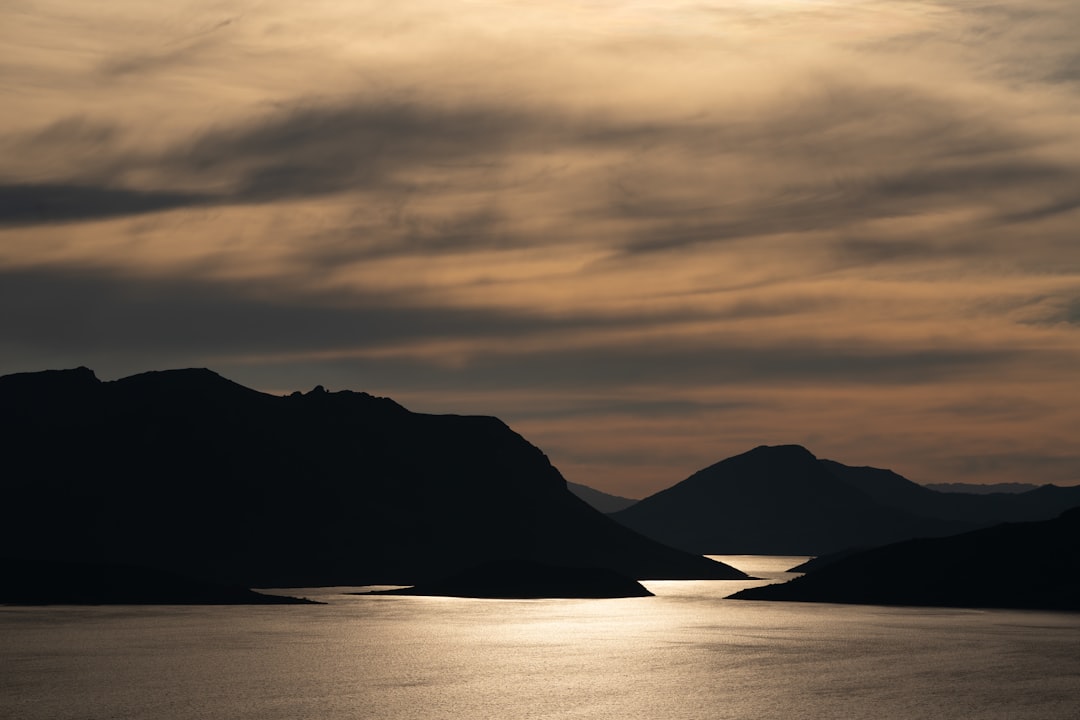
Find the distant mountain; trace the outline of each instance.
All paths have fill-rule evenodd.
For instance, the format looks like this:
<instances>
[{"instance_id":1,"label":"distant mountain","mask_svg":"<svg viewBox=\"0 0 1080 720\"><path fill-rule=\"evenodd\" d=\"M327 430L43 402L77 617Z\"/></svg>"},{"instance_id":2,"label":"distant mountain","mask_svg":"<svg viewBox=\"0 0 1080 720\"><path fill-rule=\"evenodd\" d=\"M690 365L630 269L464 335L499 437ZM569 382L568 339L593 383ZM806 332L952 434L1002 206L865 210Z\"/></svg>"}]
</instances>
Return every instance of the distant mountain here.
<instances>
[{"instance_id":1,"label":"distant mountain","mask_svg":"<svg viewBox=\"0 0 1080 720\"><path fill-rule=\"evenodd\" d=\"M1028 483L1008 483L980 484L952 482L950 483L928 483L923 486L938 492L950 493L990 494L999 493L1008 493L1012 494L1026 492L1036 489L1039 485Z\"/></svg>"},{"instance_id":2,"label":"distant mountain","mask_svg":"<svg viewBox=\"0 0 1080 720\"><path fill-rule=\"evenodd\" d=\"M1080 508L1075 508L1054 519L1035 522L1003 524L951 537L910 540L853 554L787 583L747 589L730 596L737 599L851 603L861 604L1038 609L1080 611Z\"/></svg>"},{"instance_id":3,"label":"distant mountain","mask_svg":"<svg viewBox=\"0 0 1080 720\"><path fill-rule=\"evenodd\" d=\"M194 580L156 569L108 564L56 562L0 559L0 604L21 605L247 605L280 604L318 604L311 600L259 593L244 588Z\"/></svg>"},{"instance_id":4,"label":"distant mountain","mask_svg":"<svg viewBox=\"0 0 1080 720\"><path fill-rule=\"evenodd\" d=\"M802 446L763 446L705 468L684 481L611 516L623 524L667 544L694 552L710 554L758 553L763 554L823 555L861 547L869 547L914 537L945 536L1005 521L1046 519L1080 503L1080 489L1045 486L1024 494L983 496L939 493L914 483L891 471L867 467L850 467L830 460L819 460Z\"/></svg>"},{"instance_id":5,"label":"distant mountain","mask_svg":"<svg viewBox=\"0 0 1080 720\"><path fill-rule=\"evenodd\" d=\"M654 595L636 581L608 569L559 567L527 561L513 563L491 562L459 572L450 577L408 588L377 591L373 594L512 599L565 598L611 598L648 597Z\"/></svg>"},{"instance_id":6,"label":"distant mountain","mask_svg":"<svg viewBox=\"0 0 1080 720\"><path fill-rule=\"evenodd\" d=\"M619 525L574 496L544 454L496 418L414 414L390 400L354 392L327 392L322 388L281 397L255 392L201 368L149 373L101 383L89 369L0 376L0 493L0 542L9 554L33 560L132 564L166 570L202 580L247 587L283 587L374 584L411 584L440 578L484 562L529 559L556 565L608 568L634 578L738 578L746 575L726 565L665 547Z\"/></svg>"},{"instance_id":7,"label":"distant mountain","mask_svg":"<svg viewBox=\"0 0 1080 720\"><path fill-rule=\"evenodd\" d=\"M638 501L636 500L606 493L587 486L567 481L567 487L571 492L602 513L612 513L630 507Z\"/></svg>"},{"instance_id":8,"label":"distant mountain","mask_svg":"<svg viewBox=\"0 0 1080 720\"><path fill-rule=\"evenodd\" d=\"M642 533L676 547L695 552L714 554L823 554L855 545L880 544L916 534L942 533L952 529L939 521L917 517L879 502L840 479L804 447L790 446L763 446L715 464L611 517Z\"/></svg>"}]
</instances>

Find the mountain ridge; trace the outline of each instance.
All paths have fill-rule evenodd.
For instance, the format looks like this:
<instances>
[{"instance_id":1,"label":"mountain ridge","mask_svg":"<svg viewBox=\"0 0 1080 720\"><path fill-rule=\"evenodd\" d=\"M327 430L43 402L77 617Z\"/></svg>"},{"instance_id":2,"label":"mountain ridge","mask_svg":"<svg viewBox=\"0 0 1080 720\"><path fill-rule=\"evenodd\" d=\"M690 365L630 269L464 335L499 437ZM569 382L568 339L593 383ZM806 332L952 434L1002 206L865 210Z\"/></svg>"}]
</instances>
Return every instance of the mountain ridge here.
<instances>
[{"instance_id":1,"label":"mountain ridge","mask_svg":"<svg viewBox=\"0 0 1080 720\"><path fill-rule=\"evenodd\" d=\"M159 568L205 580L254 587L295 587L325 585L406 584L435 579L484 561L524 557L557 565L607 567L637 579L746 577L732 567L660 545L614 522L571 494L545 454L496 417L414 414L390 399L349 391L328 392L322 387L279 397L252 390L204 369L156 371L102 383L87 368L0 377L0 432L4 461L0 489L10 497L0 530L0 541L29 558L131 564Z\"/></svg>"}]
</instances>

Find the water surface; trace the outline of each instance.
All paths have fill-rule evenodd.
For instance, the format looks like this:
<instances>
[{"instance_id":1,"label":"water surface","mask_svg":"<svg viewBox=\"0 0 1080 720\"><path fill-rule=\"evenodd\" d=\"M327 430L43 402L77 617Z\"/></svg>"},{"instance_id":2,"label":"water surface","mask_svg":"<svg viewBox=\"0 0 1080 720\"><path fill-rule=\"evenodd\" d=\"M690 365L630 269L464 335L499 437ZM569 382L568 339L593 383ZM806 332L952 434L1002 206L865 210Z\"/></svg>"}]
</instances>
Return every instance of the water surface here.
<instances>
[{"instance_id":1,"label":"water surface","mask_svg":"<svg viewBox=\"0 0 1080 720\"><path fill-rule=\"evenodd\" d=\"M315 589L301 593L329 602L324 606L0 608L0 717L51 720L124 718L269 720L371 718L613 718L700 719L798 718L803 719L884 718L1075 720L1080 680L1080 615L1047 612L868 607L724 600L722 596L760 582L746 581L645 582L658 597L608 600L484 600L345 595L350 588ZM779 578L802 558L727 556L721 559L759 577Z\"/></svg>"}]
</instances>

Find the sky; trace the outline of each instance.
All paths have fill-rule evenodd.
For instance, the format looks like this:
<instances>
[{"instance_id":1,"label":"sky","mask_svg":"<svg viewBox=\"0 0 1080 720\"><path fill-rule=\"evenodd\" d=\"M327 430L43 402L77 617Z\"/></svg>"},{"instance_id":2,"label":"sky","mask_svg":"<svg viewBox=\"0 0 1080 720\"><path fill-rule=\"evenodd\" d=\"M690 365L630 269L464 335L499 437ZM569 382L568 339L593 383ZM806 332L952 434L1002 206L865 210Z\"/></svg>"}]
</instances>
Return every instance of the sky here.
<instances>
[{"instance_id":1,"label":"sky","mask_svg":"<svg viewBox=\"0 0 1080 720\"><path fill-rule=\"evenodd\" d=\"M763 444L802 443L819 457L892 469L917 482L1080 482L1080 16L1076 0L755 0L638 2L611 0L191 1L0 0L0 374L86 365L105 381L148 370L204 366L244 385L279 394L323 385L387 396L418 412L497 415L545 452L567 479L620 495L642 498L724 458Z\"/></svg>"}]
</instances>

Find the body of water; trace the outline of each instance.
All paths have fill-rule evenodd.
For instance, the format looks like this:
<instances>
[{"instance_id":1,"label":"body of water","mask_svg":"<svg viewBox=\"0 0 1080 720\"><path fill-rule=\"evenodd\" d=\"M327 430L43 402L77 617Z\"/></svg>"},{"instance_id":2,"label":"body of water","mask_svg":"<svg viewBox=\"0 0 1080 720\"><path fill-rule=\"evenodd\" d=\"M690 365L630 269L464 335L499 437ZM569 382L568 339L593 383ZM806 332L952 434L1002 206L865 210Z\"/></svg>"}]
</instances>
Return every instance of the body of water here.
<instances>
[{"instance_id":1,"label":"body of water","mask_svg":"<svg viewBox=\"0 0 1080 720\"><path fill-rule=\"evenodd\" d=\"M646 582L656 598L510 601L349 595L341 588L292 592L328 602L321 606L197 607L84 607L0 608L0 717L21 720L193 719L286 720L489 718L795 719L1076 720L1080 706L1080 615L1023 611L927 609L733 601L722 597L758 582L734 581ZM756 576L778 579L804 558L735 556L722 559Z\"/></svg>"}]
</instances>

